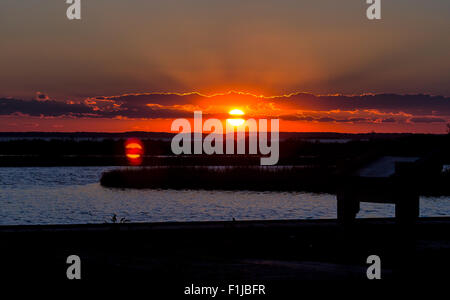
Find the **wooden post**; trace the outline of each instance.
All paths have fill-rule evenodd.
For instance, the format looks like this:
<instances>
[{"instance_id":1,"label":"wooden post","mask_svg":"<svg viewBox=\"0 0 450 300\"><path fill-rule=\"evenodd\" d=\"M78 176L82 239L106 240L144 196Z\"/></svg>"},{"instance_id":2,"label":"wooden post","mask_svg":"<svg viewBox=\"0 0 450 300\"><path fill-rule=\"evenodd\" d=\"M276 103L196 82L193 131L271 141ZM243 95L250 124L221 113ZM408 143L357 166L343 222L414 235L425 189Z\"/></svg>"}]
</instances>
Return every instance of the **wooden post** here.
<instances>
[{"instance_id":1,"label":"wooden post","mask_svg":"<svg viewBox=\"0 0 450 300\"><path fill-rule=\"evenodd\" d=\"M337 217L339 222L344 223L352 223L360 209L360 203L358 199L354 195L349 192L345 190L342 190L337 192Z\"/></svg>"},{"instance_id":2,"label":"wooden post","mask_svg":"<svg viewBox=\"0 0 450 300\"><path fill-rule=\"evenodd\" d=\"M404 194L398 196L396 203L395 209L395 213L396 219L400 222L413 222L419 217L420 213L420 198L418 193L415 193L404 191Z\"/></svg>"}]
</instances>

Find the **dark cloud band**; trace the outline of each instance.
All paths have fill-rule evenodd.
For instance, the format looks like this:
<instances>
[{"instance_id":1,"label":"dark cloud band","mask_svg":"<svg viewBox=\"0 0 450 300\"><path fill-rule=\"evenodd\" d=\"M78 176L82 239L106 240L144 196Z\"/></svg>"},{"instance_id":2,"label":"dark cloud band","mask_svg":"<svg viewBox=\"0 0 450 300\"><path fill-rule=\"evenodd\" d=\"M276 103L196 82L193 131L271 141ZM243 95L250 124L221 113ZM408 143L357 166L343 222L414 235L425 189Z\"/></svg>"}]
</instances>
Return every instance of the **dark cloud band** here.
<instances>
[{"instance_id":1,"label":"dark cloud band","mask_svg":"<svg viewBox=\"0 0 450 300\"><path fill-rule=\"evenodd\" d=\"M239 104L244 104L252 110L264 107L271 117L277 117L287 121L354 123L374 122L381 123L394 123L400 120L415 123L438 123L447 122L450 117L450 98L440 96L422 95L407 95L387 94L347 96L343 95L317 95L302 93L281 96L267 97L241 93L230 92L211 96L194 93L179 94L175 93L151 93L87 98L84 102L77 103L49 100L44 98L30 101L6 98L0 99L0 115L12 115L17 114L33 116L54 117L65 116L91 118L163 119L184 118L191 118L194 110L203 110L215 105L229 106ZM226 118L226 114L217 112L209 115L206 111L203 116L208 117Z\"/></svg>"}]
</instances>

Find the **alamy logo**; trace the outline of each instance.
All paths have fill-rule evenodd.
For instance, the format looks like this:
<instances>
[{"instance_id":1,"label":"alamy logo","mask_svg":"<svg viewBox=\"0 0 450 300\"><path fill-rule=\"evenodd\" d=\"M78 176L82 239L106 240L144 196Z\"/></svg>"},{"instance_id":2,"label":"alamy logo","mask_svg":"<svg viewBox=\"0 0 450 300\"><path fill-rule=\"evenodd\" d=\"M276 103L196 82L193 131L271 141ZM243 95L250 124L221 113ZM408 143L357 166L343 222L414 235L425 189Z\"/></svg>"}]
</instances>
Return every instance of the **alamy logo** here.
<instances>
[{"instance_id":1,"label":"alamy logo","mask_svg":"<svg viewBox=\"0 0 450 300\"><path fill-rule=\"evenodd\" d=\"M368 8L366 12L366 15L369 20L380 20L381 18L381 0L367 0L367 4L371 4Z\"/></svg>"},{"instance_id":2,"label":"alamy logo","mask_svg":"<svg viewBox=\"0 0 450 300\"><path fill-rule=\"evenodd\" d=\"M69 20L81 20L81 0L65 0L67 4L69 4L70 5L66 11L66 15ZM380 20L381 18L381 0L366 0L366 3L370 5L366 11L366 15L369 20Z\"/></svg>"},{"instance_id":3,"label":"alamy logo","mask_svg":"<svg viewBox=\"0 0 450 300\"><path fill-rule=\"evenodd\" d=\"M81 0L66 0L66 4L70 4L71 5L67 8L66 15L69 20L80 20L81 18Z\"/></svg>"},{"instance_id":4,"label":"alamy logo","mask_svg":"<svg viewBox=\"0 0 450 300\"><path fill-rule=\"evenodd\" d=\"M69 280L78 279L78 280L81 279L81 261L79 256L75 255L71 255L67 257L66 263L71 265L67 268L66 275Z\"/></svg>"},{"instance_id":5,"label":"alamy logo","mask_svg":"<svg viewBox=\"0 0 450 300\"><path fill-rule=\"evenodd\" d=\"M268 127L268 119L259 119L259 123L254 119L245 120L240 118L228 119L226 122L226 131L224 132L222 122L218 119L208 119L203 122L201 111L194 111L194 127L192 132L191 127L191 123L186 119L177 119L172 122L171 129L173 131L180 132L172 138L171 146L172 152L177 155L184 154L224 154L224 134L226 139L225 154L235 154L235 134L237 137L237 154L246 154L246 141L248 138L248 154L262 154L260 165L276 165L279 159L279 119L270 119L270 130ZM237 113L238 110L234 110L229 113L232 114L243 115L243 112ZM203 132L209 132L209 133L203 140ZM270 133L270 145L268 138ZM192 138L193 140L193 152L192 149Z\"/></svg>"},{"instance_id":6,"label":"alamy logo","mask_svg":"<svg viewBox=\"0 0 450 300\"><path fill-rule=\"evenodd\" d=\"M370 255L367 259L366 264L372 264L368 267L366 275L369 280L377 279L381 279L381 260L379 256L375 255Z\"/></svg>"}]
</instances>

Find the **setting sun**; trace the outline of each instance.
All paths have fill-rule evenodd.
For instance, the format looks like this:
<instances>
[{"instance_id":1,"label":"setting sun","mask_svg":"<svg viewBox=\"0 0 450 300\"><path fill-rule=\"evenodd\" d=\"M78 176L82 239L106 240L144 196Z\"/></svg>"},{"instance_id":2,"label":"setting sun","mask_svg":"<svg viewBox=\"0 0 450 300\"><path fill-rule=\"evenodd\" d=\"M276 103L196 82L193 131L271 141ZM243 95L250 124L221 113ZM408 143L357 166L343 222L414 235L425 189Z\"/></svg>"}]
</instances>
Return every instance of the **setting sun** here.
<instances>
[{"instance_id":1,"label":"setting sun","mask_svg":"<svg viewBox=\"0 0 450 300\"><path fill-rule=\"evenodd\" d=\"M245 114L242 110L238 109L234 109L230 111L229 112L230 115L241 116Z\"/></svg>"},{"instance_id":2,"label":"setting sun","mask_svg":"<svg viewBox=\"0 0 450 300\"><path fill-rule=\"evenodd\" d=\"M233 126L237 127L242 125L243 123L244 125L245 120L240 118L237 118L233 119L227 119L227 122ZM234 109L230 111L229 110L229 114L233 116L241 116L245 114L242 110L238 109Z\"/></svg>"}]
</instances>

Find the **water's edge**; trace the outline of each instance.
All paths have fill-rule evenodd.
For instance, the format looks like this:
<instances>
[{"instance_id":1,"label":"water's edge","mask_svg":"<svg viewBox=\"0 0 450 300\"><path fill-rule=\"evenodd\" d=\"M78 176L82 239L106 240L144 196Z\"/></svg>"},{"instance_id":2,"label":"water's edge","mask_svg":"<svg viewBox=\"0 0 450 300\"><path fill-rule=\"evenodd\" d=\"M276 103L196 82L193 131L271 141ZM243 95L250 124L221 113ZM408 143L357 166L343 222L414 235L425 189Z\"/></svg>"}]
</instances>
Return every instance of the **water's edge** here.
<instances>
[{"instance_id":1,"label":"water's edge","mask_svg":"<svg viewBox=\"0 0 450 300\"><path fill-rule=\"evenodd\" d=\"M0 168L0 225L68 224L82 224L111 222L112 215L116 214L119 221L123 218L131 222L181 222L204 221L253 220L332 219L336 217L336 199L334 195L297 192L275 192L196 190L130 190L103 188L98 182L102 173L115 167L64 167L38 168ZM421 197L421 217L446 216L450 215L450 197ZM359 218L394 217L394 205L388 204L362 203Z\"/></svg>"}]
</instances>

